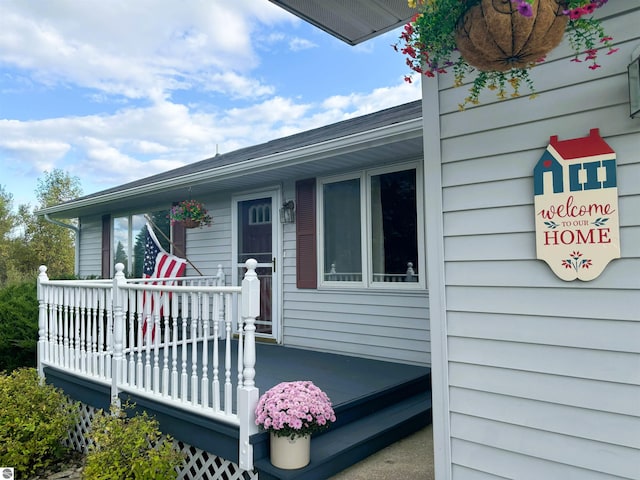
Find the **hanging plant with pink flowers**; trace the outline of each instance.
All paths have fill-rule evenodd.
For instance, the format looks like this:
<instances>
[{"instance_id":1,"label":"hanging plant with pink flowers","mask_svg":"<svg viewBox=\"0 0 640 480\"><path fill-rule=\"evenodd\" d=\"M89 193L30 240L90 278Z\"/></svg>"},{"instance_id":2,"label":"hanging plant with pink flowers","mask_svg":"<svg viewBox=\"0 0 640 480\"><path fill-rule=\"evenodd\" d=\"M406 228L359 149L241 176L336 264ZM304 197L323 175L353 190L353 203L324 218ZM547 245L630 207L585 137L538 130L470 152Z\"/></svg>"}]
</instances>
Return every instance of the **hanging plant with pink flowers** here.
<instances>
[{"instance_id":1,"label":"hanging plant with pink flowers","mask_svg":"<svg viewBox=\"0 0 640 480\"><path fill-rule=\"evenodd\" d=\"M606 4L608 0L408 0L409 7L417 8L417 12L406 26L394 48L406 56L406 63L412 71L431 77L453 70L456 86L461 86L468 75L476 73L470 92L459 108L479 103L479 94L485 89L495 90L499 99L507 98L509 88L513 97L519 96L524 86L528 91L527 95L535 96L535 89L529 74L531 68L544 61L545 56L559 44L565 35L574 53L573 62L587 62L590 69L600 68L597 59L601 49L606 49L608 55L618 50L612 47L612 37L606 34L599 19L593 17L594 12ZM408 74L404 79L411 83L412 77Z\"/></svg>"},{"instance_id":2,"label":"hanging plant with pink flowers","mask_svg":"<svg viewBox=\"0 0 640 480\"><path fill-rule=\"evenodd\" d=\"M209 226L213 223L213 219L203 204L195 200L184 200L173 206L169 212L168 216L172 225L176 223L183 223L187 228L191 228Z\"/></svg>"}]
</instances>

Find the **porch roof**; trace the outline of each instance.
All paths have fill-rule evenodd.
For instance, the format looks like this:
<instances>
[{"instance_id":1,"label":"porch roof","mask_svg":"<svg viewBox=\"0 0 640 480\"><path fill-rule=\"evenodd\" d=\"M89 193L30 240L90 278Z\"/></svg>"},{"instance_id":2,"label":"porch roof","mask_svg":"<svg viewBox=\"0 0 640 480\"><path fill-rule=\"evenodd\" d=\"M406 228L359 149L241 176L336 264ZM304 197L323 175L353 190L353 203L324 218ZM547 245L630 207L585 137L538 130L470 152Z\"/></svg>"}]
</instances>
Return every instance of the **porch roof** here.
<instances>
[{"instance_id":1,"label":"porch roof","mask_svg":"<svg viewBox=\"0 0 640 480\"><path fill-rule=\"evenodd\" d=\"M409 103L311 130L222 154L175 169L98 192L67 202L40 210L39 215L48 215L54 218L69 218L130 210L133 197L138 208L155 207L184 199L185 195L196 197L215 191L234 191L281 182L285 178L299 179L343 171L387 161L414 158L422 154L422 121L421 100Z\"/></svg>"},{"instance_id":2,"label":"porch roof","mask_svg":"<svg viewBox=\"0 0 640 480\"><path fill-rule=\"evenodd\" d=\"M406 0L323 0L319 1L299 0L269 0L273 3L345 42L351 45L355 45L399 26L407 22L415 12L415 9L409 8Z\"/></svg>"}]
</instances>

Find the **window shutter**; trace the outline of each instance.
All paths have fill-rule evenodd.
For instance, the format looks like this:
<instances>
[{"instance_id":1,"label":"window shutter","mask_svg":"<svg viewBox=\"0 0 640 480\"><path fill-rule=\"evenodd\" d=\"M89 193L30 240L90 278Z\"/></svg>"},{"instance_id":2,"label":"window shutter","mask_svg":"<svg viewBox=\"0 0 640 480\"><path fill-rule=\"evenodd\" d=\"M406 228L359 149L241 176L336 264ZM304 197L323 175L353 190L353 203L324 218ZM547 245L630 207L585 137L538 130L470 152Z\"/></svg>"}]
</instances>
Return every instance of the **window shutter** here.
<instances>
[{"instance_id":1,"label":"window shutter","mask_svg":"<svg viewBox=\"0 0 640 480\"><path fill-rule=\"evenodd\" d=\"M110 215L102 215L102 237L101 260L101 270L102 278L111 278L111 219Z\"/></svg>"},{"instance_id":2,"label":"window shutter","mask_svg":"<svg viewBox=\"0 0 640 480\"><path fill-rule=\"evenodd\" d=\"M316 235L316 180L313 178L296 182L296 249L297 253L296 270L297 287L301 289L317 289L317 258Z\"/></svg>"},{"instance_id":3,"label":"window shutter","mask_svg":"<svg viewBox=\"0 0 640 480\"><path fill-rule=\"evenodd\" d=\"M186 258L186 228L183 222L177 222L172 225L172 242L173 244L172 253L177 256L182 258Z\"/></svg>"}]
</instances>

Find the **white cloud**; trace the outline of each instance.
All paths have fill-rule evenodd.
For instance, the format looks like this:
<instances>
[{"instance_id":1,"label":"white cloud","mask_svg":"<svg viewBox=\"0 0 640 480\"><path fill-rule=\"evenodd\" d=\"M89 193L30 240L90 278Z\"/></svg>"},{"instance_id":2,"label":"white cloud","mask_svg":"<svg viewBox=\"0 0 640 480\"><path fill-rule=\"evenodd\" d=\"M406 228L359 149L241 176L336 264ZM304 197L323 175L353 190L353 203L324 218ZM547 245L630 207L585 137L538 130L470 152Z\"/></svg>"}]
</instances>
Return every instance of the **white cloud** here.
<instances>
[{"instance_id":1,"label":"white cloud","mask_svg":"<svg viewBox=\"0 0 640 480\"><path fill-rule=\"evenodd\" d=\"M318 47L318 45L306 39L298 37L295 37L289 40L289 49L295 52L309 49Z\"/></svg>"},{"instance_id":2,"label":"white cloud","mask_svg":"<svg viewBox=\"0 0 640 480\"><path fill-rule=\"evenodd\" d=\"M66 84L95 89L101 92L133 98L164 98L170 90L207 86L216 90L238 94L237 90L229 89L233 84L225 81L229 71L240 78L259 65L259 60L253 49L251 36L257 25L255 18L264 23L289 22L288 17L267 1L195 1L176 2L169 0L135 0L85 1L56 0L43 4L36 2L0 2L0 16L2 23L0 30L0 62L29 71L36 80L49 86Z\"/></svg>"},{"instance_id":3,"label":"white cloud","mask_svg":"<svg viewBox=\"0 0 640 480\"><path fill-rule=\"evenodd\" d=\"M322 93L310 97L285 91L283 76L289 76L303 85L306 75L314 72L300 71L300 59L320 53L324 47L304 37L321 40L326 34L310 28L305 31L303 22L266 0L183 0L107 0L49 0L45 2L0 2L0 86L1 90L68 92L80 87L82 99L93 106L85 111L104 113L69 115L65 110L34 114L42 120L0 120L0 162L6 178L16 179L16 185L30 189L41 172L61 168L80 178L86 194L213 156L218 148L223 153L417 99L420 95L419 81L410 86L399 79L394 85L373 90L362 87L358 78L340 78L341 85L318 85ZM271 74L261 55L277 63L279 76ZM331 39L331 55L350 50ZM328 96L323 89L348 93ZM352 50L367 54L373 47ZM289 51L306 51L296 56Z\"/></svg>"}]
</instances>

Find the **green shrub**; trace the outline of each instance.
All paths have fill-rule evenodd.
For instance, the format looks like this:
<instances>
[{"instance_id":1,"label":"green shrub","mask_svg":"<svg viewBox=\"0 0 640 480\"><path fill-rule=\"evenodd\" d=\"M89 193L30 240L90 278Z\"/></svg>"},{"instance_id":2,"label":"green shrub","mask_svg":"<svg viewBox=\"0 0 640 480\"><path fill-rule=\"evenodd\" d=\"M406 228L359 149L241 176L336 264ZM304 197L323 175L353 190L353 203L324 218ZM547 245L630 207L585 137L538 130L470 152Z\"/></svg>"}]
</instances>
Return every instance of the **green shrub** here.
<instances>
[{"instance_id":1,"label":"green shrub","mask_svg":"<svg viewBox=\"0 0 640 480\"><path fill-rule=\"evenodd\" d=\"M22 367L34 367L36 363L36 348L38 337L38 304L35 281L30 283L13 284L0 289L0 372L13 370Z\"/></svg>"},{"instance_id":2,"label":"green shrub","mask_svg":"<svg viewBox=\"0 0 640 480\"><path fill-rule=\"evenodd\" d=\"M60 443L68 436L69 429L75 424L77 408L69 403L63 393L50 385L42 384L35 369L23 368L14 370L10 375L0 375L0 465L14 467L19 478L25 478L53 465L65 456L69 450Z\"/></svg>"},{"instance_id":3,"label":"green shrub","mask_svg":"<svg viewBox=\"0 0 640 480\"><path fill-rule=\"evenodd\" d=\"M177 468L184 460L182 454L174 448L171 437L162 437L157 420L148 417L146 412L129 418L124 411L113 410L110 415L99 410L92 422L89 450L82 478L89 480L109 480L113 479L126 480L171 480L177 478Z\"/></svg>"}]
</instances>

